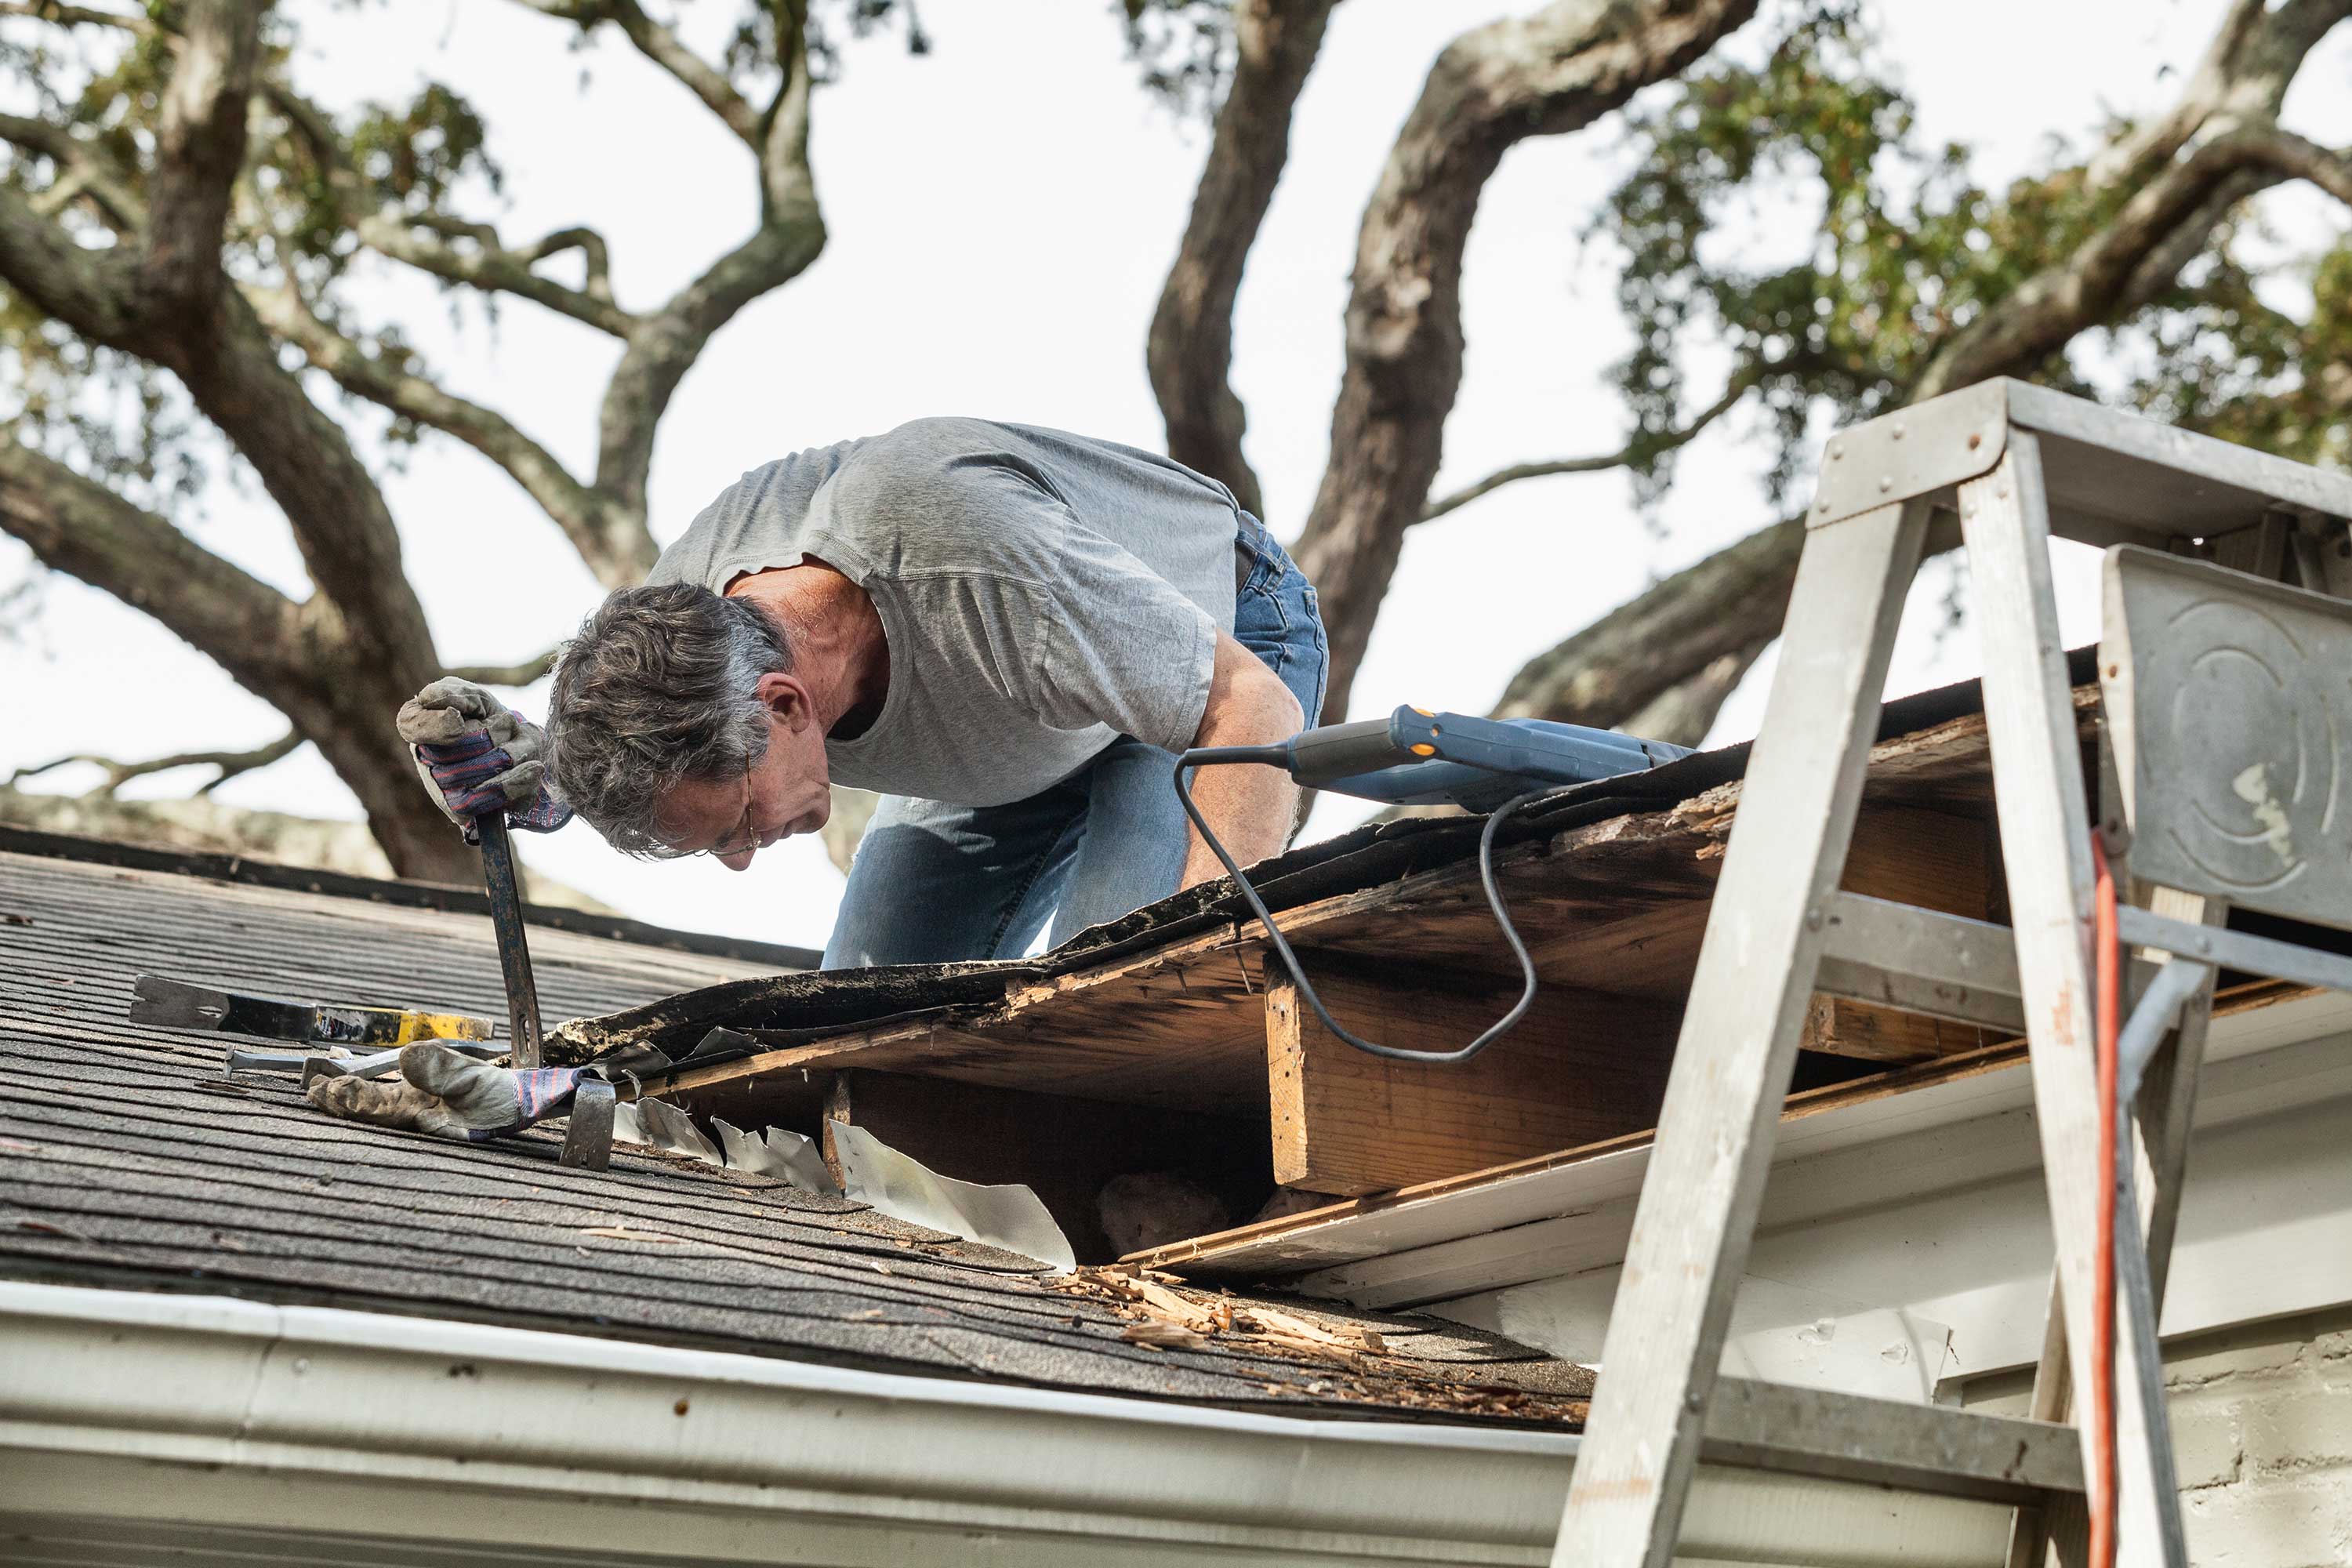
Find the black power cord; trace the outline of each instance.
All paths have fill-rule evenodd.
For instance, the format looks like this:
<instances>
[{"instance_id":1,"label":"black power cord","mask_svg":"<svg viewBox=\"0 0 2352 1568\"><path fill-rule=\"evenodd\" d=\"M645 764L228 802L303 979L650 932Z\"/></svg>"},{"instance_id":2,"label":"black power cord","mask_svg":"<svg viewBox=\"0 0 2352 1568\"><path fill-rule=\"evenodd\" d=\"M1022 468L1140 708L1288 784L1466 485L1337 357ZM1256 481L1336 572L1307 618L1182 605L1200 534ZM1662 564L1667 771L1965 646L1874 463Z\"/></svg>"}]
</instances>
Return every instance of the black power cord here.
<instances>
[{"instance_id":1,"label":"black power cord","mask_svg":"<svg viewBox=\"0 0 2352 1568\"><path fill-rule=\"evenodd\" d=\"M1423 1051L1385 1046L1359 1037L1336 1021L1305 975L1297 959L1257 891L1203 819L1191 794L1188 772L1204 765L1251 763L1287 767L1291 753L1287 745L1255 747L1205 747L1188 751L1178 757L1173 775L1179 799L1190 820L1232 877L1265 928L1290 975L1319 1020L1332 1034L1353 1047L1381 1058L1427 1063L1455 1063L1468 1060L1518 1024L1530 1005L1538 986L1536 967L1509 917L1495 877L1491 848L1499 827L1517 809L1559 786L1545 785L1509 799L1488 815L1479 838L1478 861L1484 892L1505 938L1523 970L1524 988L1516 1005L1500 1019L1467 1045L1453 1051Z\"/></svg>"}]
</instances>

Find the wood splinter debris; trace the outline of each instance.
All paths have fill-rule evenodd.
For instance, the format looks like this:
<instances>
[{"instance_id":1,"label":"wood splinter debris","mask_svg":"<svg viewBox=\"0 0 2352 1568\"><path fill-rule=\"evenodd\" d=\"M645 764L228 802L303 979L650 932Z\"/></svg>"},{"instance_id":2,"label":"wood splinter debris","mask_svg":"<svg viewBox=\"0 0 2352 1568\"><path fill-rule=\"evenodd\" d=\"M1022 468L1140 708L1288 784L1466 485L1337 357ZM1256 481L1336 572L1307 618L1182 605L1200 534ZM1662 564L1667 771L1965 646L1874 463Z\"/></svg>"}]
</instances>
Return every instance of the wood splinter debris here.
<instances>
[{"instance_id":1,"label":"wood splinter debris","mask_svg":"<svg viewBox=\"0 0 2352 1568\"><path fill-rule=\"evenodd\" d=\"M1157 1318L1147 1318L1129 1324L1121 1331L1120 1338L1126 1342L1157 1349L1196 1349L1207 1345L1209 1342L1205 1336L1180 1324Z\"/></svg>"},{"instance_id":2,"label":"wood splinter debris","mask_svg":"<svg viewBox=\"0 0 2352 1568\"><path fill-rule=\"evenodd\" d=\"M1159 1282L1174 1277L1148 1270L1113 1268L1079 1271L1084 1278L1071 1277L1078 1288L1111 1297L1125 1312L1140 1315L1122 1331L1121 1339L1156 1348L1199 1348L1217 1334L1242 1336L1290 1351L1329 1358L1360 1369L1363 1354L1385 1355L1389 1350L1381 1334L1353 1324L1336 1329L1261 1304L1242 1305L1224 1294L1195 1300Z\"/></svg>"}]
</instances>

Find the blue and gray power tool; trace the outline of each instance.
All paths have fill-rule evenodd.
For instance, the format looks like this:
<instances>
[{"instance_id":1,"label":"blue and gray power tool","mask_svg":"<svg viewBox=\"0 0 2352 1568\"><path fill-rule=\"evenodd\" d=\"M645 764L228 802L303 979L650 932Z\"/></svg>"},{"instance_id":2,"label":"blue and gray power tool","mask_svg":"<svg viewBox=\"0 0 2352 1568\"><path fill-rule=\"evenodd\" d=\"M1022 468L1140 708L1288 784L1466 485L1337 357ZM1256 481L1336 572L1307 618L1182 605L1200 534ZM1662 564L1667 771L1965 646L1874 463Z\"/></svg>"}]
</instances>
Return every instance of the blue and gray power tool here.
<instances>
[{"instance_id":1,"label":"blue and gray power tool","mask_svg":"<svg viewBox=\"0 0 2352 1568\"><path fill-rule=\"evenodd\" d=\"M1402 706L1382 718L1304 731L1286 742L1265 746L1195 748L1178 758L1174 780L1181 806L1260 920L1304 998L1332 1034L1359 1049L1391 1059L1441 1063L1466 1060L1513 1026L1526 1012L1538 986L1535 967L1507 915L1493 871L1493 846L1498 827L1521 805L1556 789L1645 771L1689 755L1689 749L1583 726L1528 719L1496 721ZM1300 785L1394 805L1452 805L1488 816L1480 836L1478 861L1485 893L1524 975L1522 995L1507 1015L1465 1047L1452 1052L1418 1051L1378 1045L1348 1032L1328 1013L1256 890L1201 816L1190 792L1188 774L1197 766L1250 763L1282 767Z\"/></svg>"},{"instance_id":2,"label":"blue and gray power tool","mask_svg":"<svg viewBox=\"0 0 2352 1568\"><path fill-rule=\"evenodd\" d=\"M1645 771L1690 754L1685 748L1584 726L1529 719L1491 720L1402 706L1385 718L1311 729L1286 742L1287 772L1301 785L1395 805L1454 805L1474 812L1487 812L1526 794Z\"/></svg>"}]
</instances>

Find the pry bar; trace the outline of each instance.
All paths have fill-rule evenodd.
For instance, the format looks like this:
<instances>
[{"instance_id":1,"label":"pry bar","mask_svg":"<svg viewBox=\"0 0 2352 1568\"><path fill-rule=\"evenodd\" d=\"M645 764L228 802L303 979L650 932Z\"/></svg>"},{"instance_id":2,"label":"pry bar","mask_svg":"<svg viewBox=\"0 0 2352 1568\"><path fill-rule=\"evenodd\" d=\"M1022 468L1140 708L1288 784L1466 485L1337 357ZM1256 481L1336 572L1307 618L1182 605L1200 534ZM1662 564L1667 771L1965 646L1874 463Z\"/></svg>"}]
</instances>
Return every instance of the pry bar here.
<instances>
[{"instance_id":1,"label":"pry bar","mask_svg":"<svg viewBox=\"0 0 2352 1568\"><path fill-rule=\"evenodd\" d=\"M400 1058L399 1047L356 1057L337 1052L321 1053L257 1050L232 1046L227 1050L224 1068L230 1074L245 1071L300 1072L305 1087L314 1079L321 1076L373 1079L397 1070ZM482 1060L505 1055L503 1044L490 1042L443 1041L448 1047Z\"/></svg>"},{"instance_id":2,"label":"pry bar","mask_svg":"<svg viewBox=\"0 0 2352 1568\"><path fill-rule=\"evenodd\" d=\"M534 1070L541 1065L541 1020L526 936L518 869L503 805L475 819L482 859L486 888L509 1012L513 1065L519 1070Z\"/></svg>"}]
</instances>

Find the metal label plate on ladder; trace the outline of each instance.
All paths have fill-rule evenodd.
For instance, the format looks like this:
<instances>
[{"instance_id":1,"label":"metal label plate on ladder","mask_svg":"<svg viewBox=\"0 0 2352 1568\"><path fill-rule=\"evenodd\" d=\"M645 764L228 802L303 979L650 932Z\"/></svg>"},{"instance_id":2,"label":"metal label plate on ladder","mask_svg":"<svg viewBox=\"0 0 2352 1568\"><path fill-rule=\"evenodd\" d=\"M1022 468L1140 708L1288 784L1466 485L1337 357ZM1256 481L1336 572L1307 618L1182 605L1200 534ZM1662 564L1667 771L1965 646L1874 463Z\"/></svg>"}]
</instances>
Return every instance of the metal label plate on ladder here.
<instances>
[{"instance_id":1,"label":"metal label plate on ladder","mask_svg":"<svg viewBox=\"0 0 2352 1568\"><path fill-rule=\"evenodd\" d=\"M2105 577L2106 641L2101 647L2100 674L2133 836L2131 868L2135 877L2292 918L2341 926L2352 903L2352 779L2345 747L2352 739L2352 604L2200 562L2124 545L2106 552Z\"/></svg>"}]
</instances>

